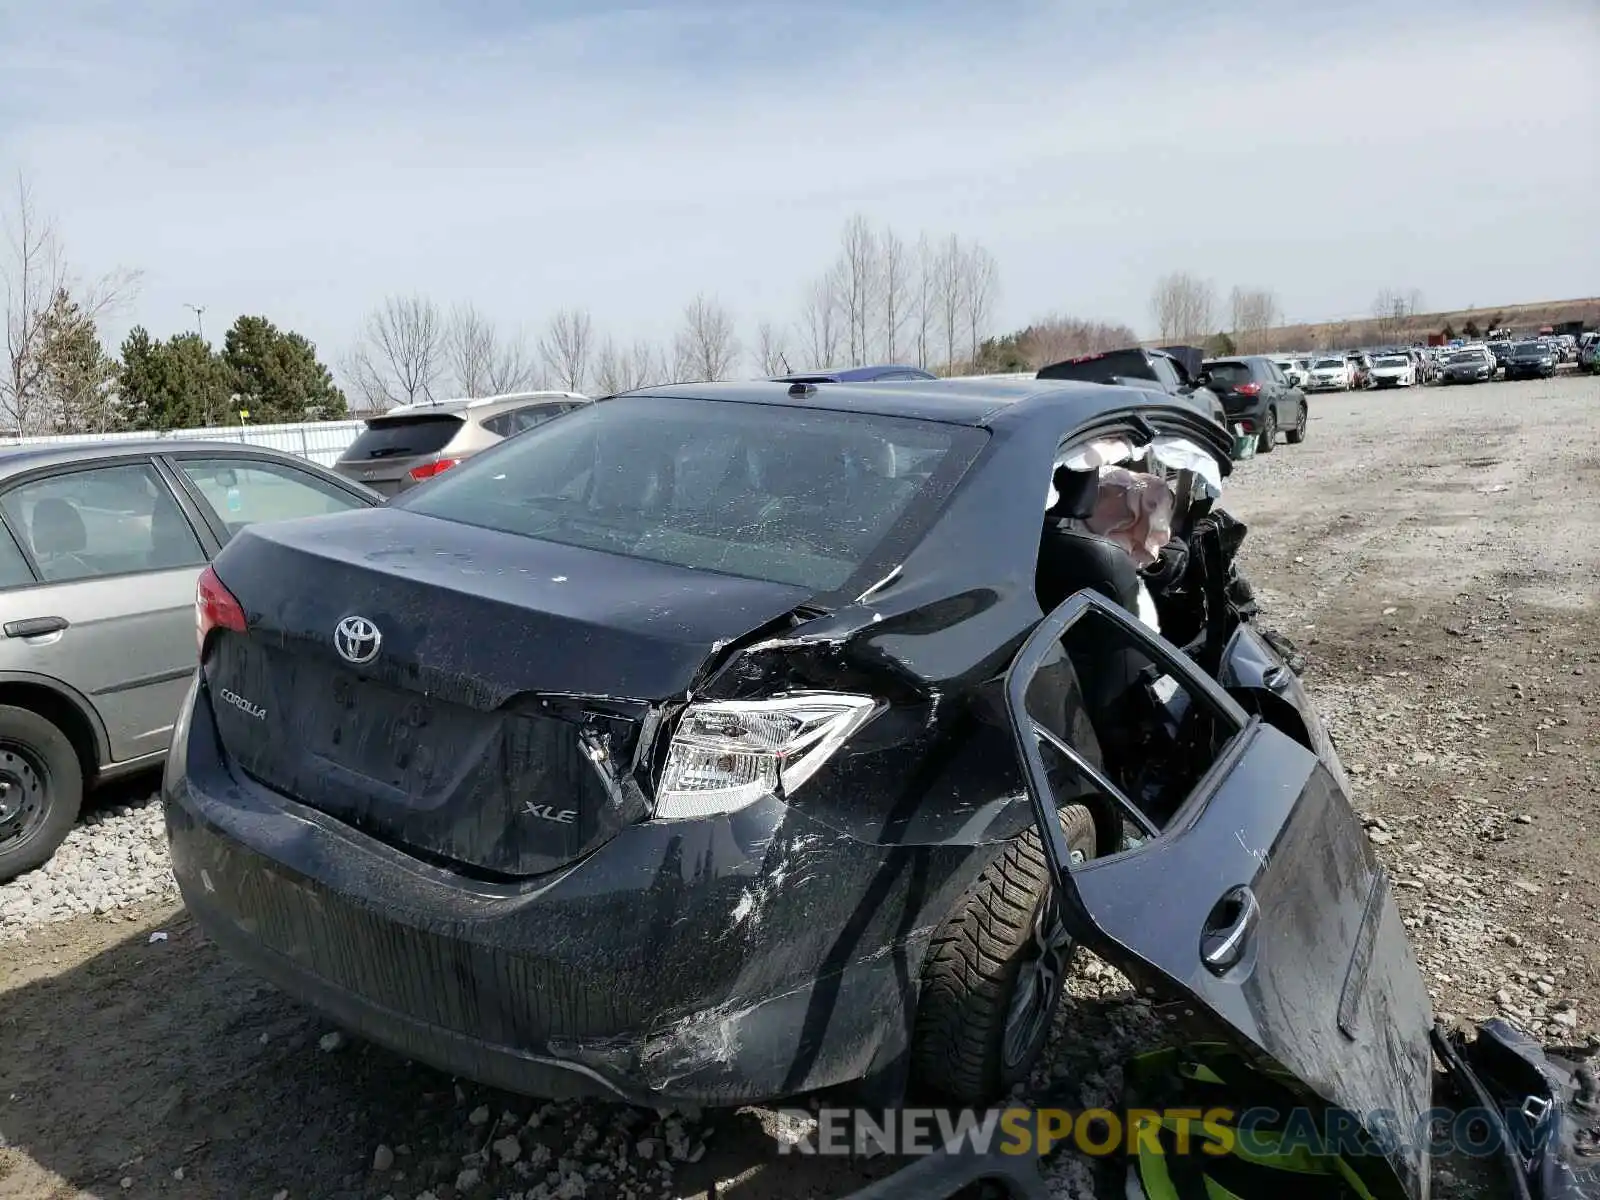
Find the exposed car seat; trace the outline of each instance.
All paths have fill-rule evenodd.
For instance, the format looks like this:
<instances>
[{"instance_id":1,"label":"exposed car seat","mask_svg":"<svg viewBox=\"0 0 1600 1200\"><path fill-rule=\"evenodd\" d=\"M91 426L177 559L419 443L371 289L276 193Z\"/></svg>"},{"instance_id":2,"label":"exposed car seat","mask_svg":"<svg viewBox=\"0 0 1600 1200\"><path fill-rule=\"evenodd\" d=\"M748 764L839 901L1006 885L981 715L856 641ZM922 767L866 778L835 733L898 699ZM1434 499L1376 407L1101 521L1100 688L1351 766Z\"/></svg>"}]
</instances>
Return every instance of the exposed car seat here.
<instances>
[{"instance_id":1,"label":"exposed car seat","mask_svg":"<svg viewBox=\"0 0 1600 1200\"><path fill-rule=\"evenodd\" d=\"M1059 499L1046 512L1036 576L1036 590L1042 610L1048 613L1078 591L1092 588L1136 616L1139 611L1139 575L1130 554L1118 543L1089 531L1078 524L1093 514L1099 489L1098 471L1073 471L1058 466L1052 480ZM1112 768L1112 778L1135 739L1125 726L1145 659L1119 638L1069 636L1071 660L1081 690L1082 710L1050 715L1064 724L1061 732L1071 735L1085 717L1094 725L1104 766ZM1076 738L1080 749L1086 744L1080 731Z\"/></svg>"},{"instance_id":2,"label":"exposed car seat","mask_svg":"<svg viewBox=\"0 0 1600 1200\"><path fill-rule=\"evenodd\" d=\"M1098 487L1098 473L1057 467L1053 480L1059 499L1046 513L1036 574L1036 590L1042 610L1048 613L1077 591L1090 587L1136 615L1139 610L1139 577L1130 555L1117 543L1086 530L1078 523L1093 514Z\"/></svg>"}]
</instances>

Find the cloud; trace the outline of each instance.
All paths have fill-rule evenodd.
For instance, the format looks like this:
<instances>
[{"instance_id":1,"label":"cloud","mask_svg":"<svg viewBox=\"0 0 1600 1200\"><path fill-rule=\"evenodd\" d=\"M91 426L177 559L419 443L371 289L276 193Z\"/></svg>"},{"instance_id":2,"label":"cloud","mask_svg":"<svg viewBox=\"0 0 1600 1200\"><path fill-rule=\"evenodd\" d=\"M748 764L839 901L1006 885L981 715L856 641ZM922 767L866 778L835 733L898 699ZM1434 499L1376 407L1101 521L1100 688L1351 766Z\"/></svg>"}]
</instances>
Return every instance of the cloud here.
<instances>
[{"instance_id":1,"label":"cloud","mask_svg":"<svg viewBox=\"0 0 1600 1200\"><path fill-rule=\"evenodd\" d=\"M0 166L26 170L84 267L141 266L146 286L128 318L165 333L189 323L185 303L205 303L211 329L243 311L263 312L337 352L372 305L393 290L472 300L504 322L536 328L555 307L580 303L620 336L665 336L691 294L715 292L746 322L793 315L803 284L827 263L844 219L858 210L907 234L955 232L984 241L1000 259L1002 325L1055 309L1145 324L1151 281L1173 267L1278 289L1293 317L1360 313L1381 286L1416 287L1440 306L1580 295L1600 274L1591 221L1600 160L1594 140L1600 17L1580 2L1516 12L1432 0L1397 14L1357 1L1307 12L1259 3L1192 11L1174 4L892 3L872 9L722 2L634 7L398 4L359 2L265 8L241 17L234 6L179 2L137 7L80 0L30 10L17 36L0 37Z\"/></svg>"}]
</instances>

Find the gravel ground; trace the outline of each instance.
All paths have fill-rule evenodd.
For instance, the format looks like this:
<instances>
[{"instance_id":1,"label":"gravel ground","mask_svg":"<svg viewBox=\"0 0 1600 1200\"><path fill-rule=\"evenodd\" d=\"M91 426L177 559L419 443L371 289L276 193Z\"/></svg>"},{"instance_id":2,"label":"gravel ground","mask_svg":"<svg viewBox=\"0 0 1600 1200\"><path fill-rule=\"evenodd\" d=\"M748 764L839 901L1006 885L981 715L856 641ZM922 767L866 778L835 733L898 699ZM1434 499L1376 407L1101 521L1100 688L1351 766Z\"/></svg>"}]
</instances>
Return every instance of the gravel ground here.
<instances>
[{"instance_id":1,"label":"gravel ground","mask_svg":"<svg viewBox=\"0 0 1600 1200\"><path fill-rule=\"evenodd\" d=\"M118 786L118 793L136 789L133 796L95 797L82 820L47 864L0 887L0 945L8 939L26 939L30 927L89 914L106 915L148 899L176 898L177 890L169 868L159 803L148 789L149 779L138 779Z\"/></svg>"},{"instance_id":2,"label":"gravel ground","mask_svg":"<svg viewBox=\"0 0 1600 1200\"><path fill-rule=\"evenodd\" d=\"M1600 848L1600 604L1600 461L1594 435L1600 380L1565 377L1555 381L1315 399L1309 442L1240 464L1226 503L1251 526L1246 563L1273 621L1308 653L1307 684L1333 727L1372 840L1399 885L1400 904L1441 1014L1468 1023L1498 1013L1554 1041L1600 1043L1600 954L1595 931L1600 895L1591 869ZM776 1157L773 1138L793 1134L773 1113L663 1114L596 1104L549 1106L450 1079L345 1036L219 957L175 904L146 779L103 797L51 866L0 888L0 1198L132 1196L454 1200L651 1197L793 1200L842 1194L893 1164ZM1028 1092L1087 1105L1115 1100L1126 1054L1154 1040L1153 1017L1117 972L1087 957L1069 983L1053 1049ZM1109 1164L1064 1155L1051 1165L1055 1194L1084 1200L1123 1194ZM1490 1195L1469 1164L1450 1164L1435 1191L1444 1197Z\"/></svg>"}]
</instances>

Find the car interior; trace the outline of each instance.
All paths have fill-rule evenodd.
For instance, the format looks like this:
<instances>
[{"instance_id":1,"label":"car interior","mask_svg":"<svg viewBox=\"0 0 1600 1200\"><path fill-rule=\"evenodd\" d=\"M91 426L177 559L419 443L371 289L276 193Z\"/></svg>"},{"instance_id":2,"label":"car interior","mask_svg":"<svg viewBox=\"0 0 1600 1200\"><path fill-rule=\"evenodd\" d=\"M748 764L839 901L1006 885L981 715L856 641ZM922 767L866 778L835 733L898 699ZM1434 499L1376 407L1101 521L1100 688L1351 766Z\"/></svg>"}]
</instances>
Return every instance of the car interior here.
<instances>
[{"instance_id":1,"label":"car interior","mask_svg":"<svg viewBox=\"0 0 1600 1200\"><path fill-rule=\"evenodd\" d=\"M1122 839L1115 849L1126 849L1165 828L1238 728L1230 719L1164 663L1145 635L1092 609L1065 631L1059 653L1029 681L1028 716L1052 736L1039 736L1058 807L1099 796L1121 817ZM1051 478L1056 499L1045 512L1035 583L1041 610L1048 614L1078 591L1092 590L1138 617L1143 578L1127 548L1085 526L1095 509L1102 481L1098 470L1076 471L1057 465Z\"/></svg>"}]
</instances>

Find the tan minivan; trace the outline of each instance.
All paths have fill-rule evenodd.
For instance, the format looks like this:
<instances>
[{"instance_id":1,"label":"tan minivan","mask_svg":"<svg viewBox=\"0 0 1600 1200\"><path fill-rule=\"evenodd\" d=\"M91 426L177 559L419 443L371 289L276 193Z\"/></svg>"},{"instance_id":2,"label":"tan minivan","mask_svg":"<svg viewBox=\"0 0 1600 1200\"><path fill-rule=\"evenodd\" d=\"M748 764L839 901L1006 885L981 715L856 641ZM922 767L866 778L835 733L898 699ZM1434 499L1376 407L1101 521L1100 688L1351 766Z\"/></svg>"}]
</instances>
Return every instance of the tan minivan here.
<instances>
[{"instance_id":1,"label":"tan minivan","mask_svg":"<svg viewBox=\"0 0 1600 1200\"><path fill-rule=\"evenodd\" d=\"M399 406L366 422L366 428L333 466L336 472L389 498L443 472L505 438L538 425L591 400L581 394L558 391L539 391Z\"/></svg>"}]
</instances>

